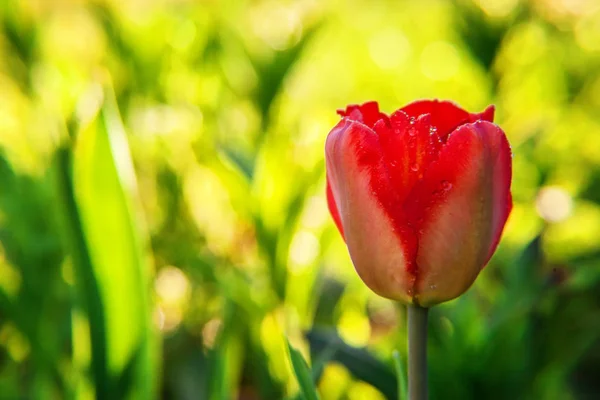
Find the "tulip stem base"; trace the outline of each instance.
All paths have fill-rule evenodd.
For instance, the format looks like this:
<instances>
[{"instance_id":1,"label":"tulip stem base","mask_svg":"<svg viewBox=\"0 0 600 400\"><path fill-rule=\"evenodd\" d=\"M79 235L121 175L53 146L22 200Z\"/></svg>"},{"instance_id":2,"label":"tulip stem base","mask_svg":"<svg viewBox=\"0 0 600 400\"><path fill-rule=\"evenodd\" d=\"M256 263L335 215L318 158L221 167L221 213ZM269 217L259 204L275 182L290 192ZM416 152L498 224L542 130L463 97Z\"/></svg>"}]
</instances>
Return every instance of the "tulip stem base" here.
<instances>
[{"instance_id":1,"label":"tulip stem base","mask_svg":"<svg viewBox=\"0 0 600 400\"><path fill-rule=\"evenodd\" d=\"M428 318L428 308L424 308L417 305L407 305L408 319L408 400L428 400L427 370L427 340Z\"/></svg>"}]
</instances>

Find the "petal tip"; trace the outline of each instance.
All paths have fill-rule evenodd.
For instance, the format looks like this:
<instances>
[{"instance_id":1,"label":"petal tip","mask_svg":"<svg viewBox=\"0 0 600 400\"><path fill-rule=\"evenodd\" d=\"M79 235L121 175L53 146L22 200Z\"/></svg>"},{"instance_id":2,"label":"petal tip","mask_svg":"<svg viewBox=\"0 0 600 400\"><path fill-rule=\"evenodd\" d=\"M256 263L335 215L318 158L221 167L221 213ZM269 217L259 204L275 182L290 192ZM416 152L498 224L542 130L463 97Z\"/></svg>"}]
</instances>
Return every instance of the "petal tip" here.
<instances>
[{"instance_id":1,"label":"petal tip","mask_svg":"<svg viewBox=\"0 0 600 400\"><path fill-rule=\"evenodd\" d=\"M492 122L494 121L495 113L495 106L493 105L489 105L482 113L478 114L479 118L486 121Z\"/></svg>"},{"instance_id":2,"label":"petal tip","mask_svg":"<svg viewBox=\"0 0 600 400\"><path fill-rule=\"evenodd\" d=\"M350 120L360 122L371 128L381 119L385 120L389 117L384 113L380 112L378 102L374 101L369 101L361 104L351 104L346 107L346 109L338 109L336 113L343 118L347 118Z\"/></svg>"}]
</instances>

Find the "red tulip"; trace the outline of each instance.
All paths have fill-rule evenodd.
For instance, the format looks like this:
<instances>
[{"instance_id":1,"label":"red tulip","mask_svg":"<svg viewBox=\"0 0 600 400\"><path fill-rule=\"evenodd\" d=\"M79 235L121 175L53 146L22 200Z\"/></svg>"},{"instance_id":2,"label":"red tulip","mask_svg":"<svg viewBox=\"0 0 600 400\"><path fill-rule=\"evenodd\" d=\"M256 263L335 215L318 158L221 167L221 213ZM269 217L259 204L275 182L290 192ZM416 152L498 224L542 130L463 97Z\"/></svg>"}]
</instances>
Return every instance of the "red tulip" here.
<instances>
[{"instance_id":1,"label":"red tulip","mask_svg":"<svg viewBox=\"0 0 600 400\"><path fill-rule=\"evenodd\" d=\"M337 111L343 118L329 134L326 141L327 190L328 206L335 222L346 243L355 268L362 280L376 293L387 298L426 307L455 298L467 290L494 253L512 206L510 189L511 177L511 150L504 132L492 122L494 114L493 106L478 114L468 113L451 102L422 100L409 104L389 116L379 111L377 102L348 106L345 111Z\"/></svg>"}]
</instances>

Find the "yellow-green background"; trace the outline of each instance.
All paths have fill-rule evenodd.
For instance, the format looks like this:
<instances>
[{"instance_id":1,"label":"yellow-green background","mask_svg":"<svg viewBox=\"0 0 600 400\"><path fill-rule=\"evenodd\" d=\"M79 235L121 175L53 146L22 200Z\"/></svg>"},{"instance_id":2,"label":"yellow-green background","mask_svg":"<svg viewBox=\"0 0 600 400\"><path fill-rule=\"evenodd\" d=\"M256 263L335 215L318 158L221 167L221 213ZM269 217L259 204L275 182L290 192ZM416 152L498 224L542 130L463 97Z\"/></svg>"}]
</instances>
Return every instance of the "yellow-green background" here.
<instances>
[{"instance_id":1,"label":"yellow-green background","mask_svg":"<svg viewBox=\"0 0 600 400\"><path fill-rule=\"evenodd\" d=\"M430 311L430 383L432 399L595 399L600 394L600 172L600 3L595 0L251 1L133 0L0 0L0 399L301 399L286 339L310 361L321 399L393 399L398 392L391 351L406 355L404 310L370 293L355 274L343 242L328 215L324 193L324 139L338 119L334 111L350 103L377 100L386 113L418 98L451 99L473 112L495 103L498 123L506 132L513 148L513 210L498 251L470 292Z\"/></svg>"}]
</instances>

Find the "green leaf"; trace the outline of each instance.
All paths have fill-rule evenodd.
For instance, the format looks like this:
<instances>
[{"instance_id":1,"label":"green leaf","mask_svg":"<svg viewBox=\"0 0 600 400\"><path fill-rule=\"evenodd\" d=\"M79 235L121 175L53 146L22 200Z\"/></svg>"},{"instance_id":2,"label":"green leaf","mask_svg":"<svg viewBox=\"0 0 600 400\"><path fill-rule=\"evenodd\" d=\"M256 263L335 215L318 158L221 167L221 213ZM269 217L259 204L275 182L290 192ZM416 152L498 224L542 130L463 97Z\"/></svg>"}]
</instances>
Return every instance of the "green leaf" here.
<instances>
[{"instance_id":1,"label":"green leaf","mask_svg":"<svg viewBox=\"0 0 600 400\"><path fill-rule=\"evenodd\" d=\"M394 375L390 368L363 348L352 347L347 344L332 330L321 328L315 328L305 334L311 346L311 354L316 354L320 353L332 345L336 345L336 350L331 359L344 365L355 378L368 383L373 386L385 395L389 399L398 398L397 389Z\"/></svg>"},{"instance_id":2,"label":"green leaf","mask_svg":"<svg viewBox=\"0 0 600 400\"><path fill-rule=\"evenodd\" d=\"M76 286L83 299L89 320L92 363L97 398L124 398L151 399L155 391L156 373L151 308L149 296L150 268L145 250L146 236L140 216L136 211L136 183L126 138L113 98L108 98L100 111L79 131L72 159L67 151L62 152L60 163L63 181L62 193L65 200L70 242L77 277ZM77 349L77 341L86 341L75 336L74 341Z\"/></svg>"},{"instance_id":3,"label":"green leaf","mask_svg":"<svg viewBox=\"0 0 600 400\"><path fill-rule=\"evenodd\" d=\"M392 354L394 363L394 366L396 373L398 385L398 398L399 400L408 398L407 382L407 378L404 366L403 361L400 354L397 350L394 350Z\"/></svg>"},{"instance_id":4,"label":"green leaf","mask_svg":"<svg viewBox=\"0 0 600 400\"><path fill-rule=\"evenodd\" d=\"M296 376L304 399L309 400L318 400L319 396L313 381L311 372L306 362L300 352L293 348L288 341L288 346L292 364Z\"/></svg>"},{"instance_id":5,"label":"green leaf","mask_svg":"<svg viewBox=\"0 0 600 400\"><path fill-rule=\"evenodd\" d=\"M234 398L239 384L239 378L241 371L241 355L243 350L242 346L241 333L243 329L239 322L239 314L240 310L232 303L227 303L225 310L225 316L222 328L217 341L213 354L211 365L210 384L208 398L211 400L226 400Z\"/></svg>"}]
</instances>

